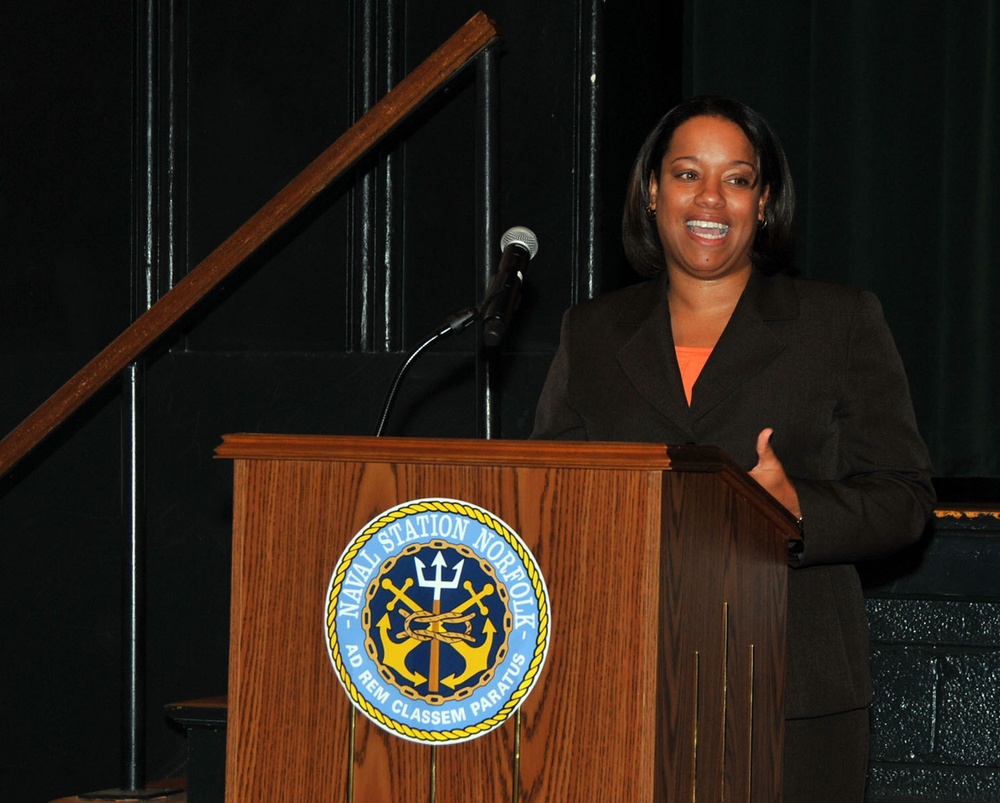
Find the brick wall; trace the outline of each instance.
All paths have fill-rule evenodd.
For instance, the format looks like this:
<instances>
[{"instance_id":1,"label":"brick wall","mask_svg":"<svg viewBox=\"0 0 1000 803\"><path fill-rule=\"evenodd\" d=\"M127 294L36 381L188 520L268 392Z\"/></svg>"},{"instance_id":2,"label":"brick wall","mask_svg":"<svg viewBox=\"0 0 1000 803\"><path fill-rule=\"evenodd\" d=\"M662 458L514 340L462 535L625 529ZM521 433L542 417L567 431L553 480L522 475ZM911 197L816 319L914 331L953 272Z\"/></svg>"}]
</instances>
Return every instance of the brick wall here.
<instances>
[{"instance_id":1,"label":"brick wall","mask_svg":"<svg viewBox=\"0 0 1000 803\"><path fill-rule=\"evenodd\" d=\"M1000 510L938 510L920 546L883 563L862 567L872 639L872 666L875 700L872 711L871 761L867 799L873 803L913 803L917 801L961 801L965 803L1000 801Z\"/></svg>"}]
</instances>

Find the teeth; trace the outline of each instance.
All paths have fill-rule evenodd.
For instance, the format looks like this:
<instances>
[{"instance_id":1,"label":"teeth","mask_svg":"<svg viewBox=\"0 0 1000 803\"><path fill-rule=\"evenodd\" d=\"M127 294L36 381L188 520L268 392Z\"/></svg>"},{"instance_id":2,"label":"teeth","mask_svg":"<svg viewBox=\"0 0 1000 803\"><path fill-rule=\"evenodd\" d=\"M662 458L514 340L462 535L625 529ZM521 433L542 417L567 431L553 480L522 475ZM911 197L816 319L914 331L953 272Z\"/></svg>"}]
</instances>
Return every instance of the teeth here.
<instances>
[{"instance_id":1,"label":"teeth","mask_svg":"<svg viewBox=\"0 0 1000 803\"><path fill-rule=\"evenodd\" d=\"M695 220L685 222L688 229L699 236L710 239L720 239L726 236L730 227L725 224L713 221Z\"/></svg>"}]
</instances>

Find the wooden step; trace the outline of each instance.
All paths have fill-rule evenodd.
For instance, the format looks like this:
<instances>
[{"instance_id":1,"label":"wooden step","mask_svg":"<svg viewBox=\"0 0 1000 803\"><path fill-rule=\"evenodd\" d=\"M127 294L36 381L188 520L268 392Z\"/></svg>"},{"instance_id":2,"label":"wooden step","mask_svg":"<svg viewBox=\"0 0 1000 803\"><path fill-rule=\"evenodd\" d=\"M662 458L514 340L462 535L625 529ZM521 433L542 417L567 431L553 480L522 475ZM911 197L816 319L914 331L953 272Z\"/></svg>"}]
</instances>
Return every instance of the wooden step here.
<instances>
[{"instance_id":1,"label":"wooden step","mask_svg":"<svg viewBox=\"0 0 1000 803\"><path fill-rule=\"evenodd\" d=\"M186 728L212 728L221 730L225 729L227 718L227 699L224 695L168 704L165 709L167 715Z\"/></svg>"},{"instance_id":2,"label":"wooden step","mask_svg":"<svg viewBox=\"0 0 1000 803\"><path fill-rule=\"evenodd\" d=\"M121 790L112 789L61 798L50 803L169 803L189 803L188 788L191 787L191 802L221 803L224 796L225 754L225 732L227 717L227 699L225 695L169 704L165 707L167 715L186 730L189 754L186 778L178 778L149 782L143 796L131 795ZM173 794L154 794L159 789L181 789Z\"/></svg>"},{"instance_id":3,"label":"wooden step","mask_svg":"<svg viewBox=\"0 0 1000 803\"><path fill-rule=\"evenodd\" d=\"M184 778L175 778L148 783L148 793L141 797L129 794L120 790L107 790L106 794L102 792L86 793L87 796L71 796L52 801L50 803L93 803L97 800L107 803L187 803L186 783ZM181 791L171 794L164 794L152 797L147 794L160 789L180 789ZM101 798L94 798L98 794L102 794Z\"/></svg>"},{"instance_id":4,"label":"wooden step","mask_svg":"<svg viewBox=\"0 0 1000 803\"><path fill-rule=\"evenodd\" d=\"M188 747L188 757L186 769L190 803L224 803L225 785L227 699L224 695L170 704L166 706L166 715L185 730Z\"/></svg>"}]
</instances>

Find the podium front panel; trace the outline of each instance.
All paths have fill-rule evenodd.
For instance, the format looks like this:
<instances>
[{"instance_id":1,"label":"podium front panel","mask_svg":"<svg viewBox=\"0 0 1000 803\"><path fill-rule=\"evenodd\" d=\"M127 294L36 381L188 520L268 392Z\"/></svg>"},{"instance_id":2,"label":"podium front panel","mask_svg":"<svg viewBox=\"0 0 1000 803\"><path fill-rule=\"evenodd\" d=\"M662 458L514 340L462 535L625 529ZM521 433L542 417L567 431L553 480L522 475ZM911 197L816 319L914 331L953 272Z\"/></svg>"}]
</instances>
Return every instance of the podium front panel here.
<instances>
[{"instance_id":1,"label":"podium front panel","mask_svg":"<svg viewBox=\"0 0 1000 803\"><path fill-rule=\"evenodd\" d=\"M726 786L726 800L756 800L775 791L772 775L780 772L780 713L784 640L784 572L782 520L731 476L731 469L675 471L663 449L611 450L610 456L564 443L564 459L550 445L434 442L427 449L409 440L369 445L368 439L309 439L306 452L277 440L228 447L234 460L235 486L227 780L227 803L269 800L364 801L594 801L714 800L711 793ZM514 716L486 735L456 744L431 745L398 738L354 710L330 662L325 639L325 599L332 572L349 540L373 518L402 503L427 499L457 499L493 513L520 535L543 571L549 594L551 638L547 659L532 692Z\"/></svg>"}]
</instances>

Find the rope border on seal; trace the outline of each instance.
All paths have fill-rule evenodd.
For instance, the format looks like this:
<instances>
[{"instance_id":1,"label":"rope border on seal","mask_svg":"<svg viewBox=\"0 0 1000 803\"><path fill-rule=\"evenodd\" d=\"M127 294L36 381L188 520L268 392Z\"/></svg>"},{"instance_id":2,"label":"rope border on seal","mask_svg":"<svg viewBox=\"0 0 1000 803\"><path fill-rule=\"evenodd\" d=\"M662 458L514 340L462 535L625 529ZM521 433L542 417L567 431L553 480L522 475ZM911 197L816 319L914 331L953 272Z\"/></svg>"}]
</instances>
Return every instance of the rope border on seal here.
<instances>
[{"instance_id":1,"label":"rope border on seal","mask_svg":"<svg viewBox=\"0 0 1000 803\"><path fill-rule=\"evenodd\" d=\"M385 728L413 740L429 742L447 742L467 739L485 733L506 721L526 696L543 664L547 648L549 631L549 613L544 583L534 559L525 559L530 553L517 536L501 522L480 508L458 501L426 500L405 504L388 511L373 521L356 537L340 559L330 585L327 613L327 639L333 664L351 699L360 710ZM500 535L515 552L529 577L538 607L538 633L534 652L522 679L508 701L491 717L467 728L436 731L414 728L389 718L369 703L360 693L346 669L336 636L336 611L341 587L347 572L355 557L374 535L385 527L402 518L427 511L444 512L461 515L474 519Z\"/></svg>"}]
</instances>

